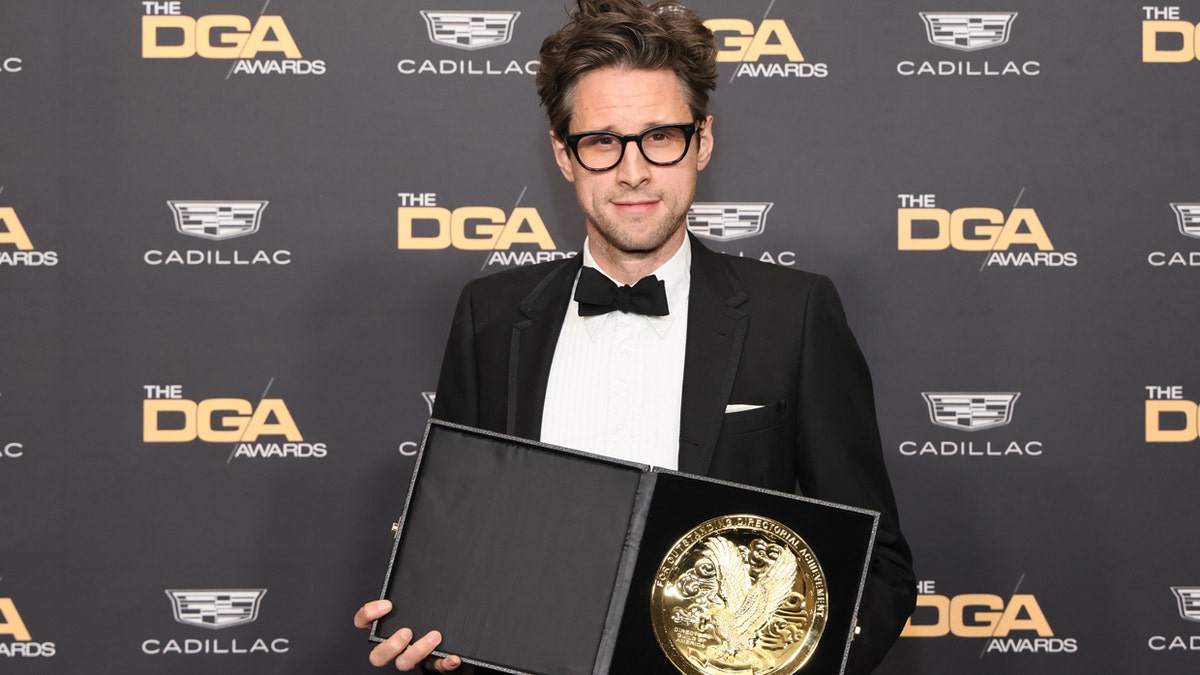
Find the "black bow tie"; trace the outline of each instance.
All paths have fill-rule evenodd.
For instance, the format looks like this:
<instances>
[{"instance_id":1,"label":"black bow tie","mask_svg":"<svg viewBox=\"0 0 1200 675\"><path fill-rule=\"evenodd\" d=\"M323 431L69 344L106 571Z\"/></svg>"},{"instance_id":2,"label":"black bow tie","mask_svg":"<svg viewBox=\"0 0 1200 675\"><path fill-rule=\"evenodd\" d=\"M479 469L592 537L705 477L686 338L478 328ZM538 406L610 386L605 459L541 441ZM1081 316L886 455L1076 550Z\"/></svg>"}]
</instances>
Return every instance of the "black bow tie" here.
<instances>
[{"instance_id":1,"label":"black bow tie","mask_svg":"<svg viewBox=\"0 0 1200 675\"><path fill-rule=\"evenodd\" d=\"M625 285L619 286L598 270L586 266L581 269L574 298L579 304L579 316L601 315L616 310L652 316L664 316L668 314L668 305L664 282L653 275L643 278L633 286Z\"/></svg>"}]
</instances>

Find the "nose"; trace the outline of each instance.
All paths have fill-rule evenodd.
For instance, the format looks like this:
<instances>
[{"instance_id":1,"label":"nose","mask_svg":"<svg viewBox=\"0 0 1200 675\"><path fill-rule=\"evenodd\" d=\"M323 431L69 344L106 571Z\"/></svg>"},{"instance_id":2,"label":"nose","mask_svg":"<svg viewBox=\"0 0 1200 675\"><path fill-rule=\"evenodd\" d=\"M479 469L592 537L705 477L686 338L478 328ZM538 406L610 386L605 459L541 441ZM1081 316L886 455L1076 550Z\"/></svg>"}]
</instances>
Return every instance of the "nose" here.
<instances>
[{"instance_id":1,"label":"nose","mask_svg":"<svg viewBox=\"0 0 1200 675\"><path fill-rule=\"evenodd\" d=\"M615 168L618 181L630 187L636 187L649 180L652 165L646 160L639 148L636 141L631 139L626 141L622 159Z\"/></svg>"}]
</instances>

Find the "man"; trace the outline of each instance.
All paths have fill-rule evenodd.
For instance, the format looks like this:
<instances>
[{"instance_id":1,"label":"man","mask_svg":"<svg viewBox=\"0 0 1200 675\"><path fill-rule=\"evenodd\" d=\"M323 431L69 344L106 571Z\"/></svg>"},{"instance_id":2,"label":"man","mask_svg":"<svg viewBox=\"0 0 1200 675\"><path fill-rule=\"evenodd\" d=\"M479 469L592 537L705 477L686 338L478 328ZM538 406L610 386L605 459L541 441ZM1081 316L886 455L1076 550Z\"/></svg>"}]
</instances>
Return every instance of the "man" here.
<instances>
[{"instance_id":1,"label":"man","mask_svg":"<svg viewBox=\"0 0 1200 675\"><path fill-rule=\"evenodd\" d=\"M581 0L570 24L543 42L537 85L550 120L552 149L563 176L574 185L588 234L580 257L511 270L468 283L457 307L439 381L434 417L559 445L753 485L876 510L882 514L851 656L851 672L869 672L882 659L912 610L916 591L909 550L899 528L893 494L882 459L869 372L846 322L838 295L826 277L711 252L687 234L685 224L699 172L707 166L714 148L713 119L707 112L707 96L717 80L713 36L690 10L668 2L648 8L635 0ZM437 672L458 668L458 657L425 661L442 637L435 631L417 640L406 627L375 648L371 662L407 670L422 665ZM389 602L364 604L354 619L360 628L390 611Z\"/></svg>"}]
</instances>

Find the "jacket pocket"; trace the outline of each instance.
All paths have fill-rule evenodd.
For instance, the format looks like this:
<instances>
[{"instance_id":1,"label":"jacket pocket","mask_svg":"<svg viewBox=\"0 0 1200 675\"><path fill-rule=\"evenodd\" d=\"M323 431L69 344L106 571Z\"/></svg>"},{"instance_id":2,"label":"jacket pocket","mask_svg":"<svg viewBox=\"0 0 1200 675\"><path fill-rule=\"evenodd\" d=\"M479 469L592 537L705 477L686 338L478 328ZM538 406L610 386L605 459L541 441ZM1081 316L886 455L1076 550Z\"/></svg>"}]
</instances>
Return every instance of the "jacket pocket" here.
<instances>
[{"instance_id":1,"label":"jacket pocket","mask_svg":"<svg viewBox=\"0 0 1200 675\"><path fill-rule=\"evenodd\" d=\"M725 413L723 423L723 432L728 433L743 433L771 427L779 424L784 421L788 406L787 399L782 398L772 404L768 404L756 409Z\"/></svg>"}]
</instances>

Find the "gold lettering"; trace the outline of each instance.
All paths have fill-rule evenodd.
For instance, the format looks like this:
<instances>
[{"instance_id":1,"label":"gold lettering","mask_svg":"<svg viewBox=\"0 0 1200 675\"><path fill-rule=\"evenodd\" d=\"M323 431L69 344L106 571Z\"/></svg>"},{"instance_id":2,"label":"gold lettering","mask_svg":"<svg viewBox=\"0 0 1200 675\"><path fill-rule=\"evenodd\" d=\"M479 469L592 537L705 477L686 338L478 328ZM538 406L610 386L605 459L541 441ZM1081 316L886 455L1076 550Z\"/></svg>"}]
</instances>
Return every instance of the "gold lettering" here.
<instances>
[{"instance_id":1,"label":"gold lettering","mask_svg":"<svg viewBox=\"0 0 1200 675\"><path fill-rule=\"evenodd\" d=\"M1195 402L1183 400L1147 400L1145 404L1145 442L1191 442L1200 437L1200 407ZM1184 424L1182 429L1161 429L1161 417L1163 413L1181 413L1184 417Z\"/></svg>"},{"instance_id":2,"label":"gold lettering","mask_svg":"<svg viewBox=\"0 0 1200 675\"><path fill-rule=\"evenodd\" d=\"M163 15L159 16L142 16L142 58L189 58L195 54L195 36L196 20L188 16ZM159 40L163 31L177 31L182 40L180 45L162 45Z\"/></svg>"},{"instance_id":3,"label":"gold lettering","mask_svg":"<svg viewBox=\"0 0 1200 675\"><path fill-rule=\"evenodd\" d=\"M196 20L196 54L204 58L216 58L233 59L241 57L247 42L246 34L251 28L251 21L244 16L234 15L206 15ZM217 35L217 45L212 42L214 29L225 29Z\"/></svg>"},{"instance_id":4,"label":"gold lettering","mask_svg":"<svg viewBox=\"0 0 1200 675\"><path fill-rule=\"evenodd\" d=\"M1199 57L1196 48L1200 43L1197 39L1197 34L1200 34L1200 26L1194 25L1186 21L1159 21L1143 21L1143 62L1154 63L1178 63L1189 62ZM1159 50L1158 45L1158 38L1159 34L1176 34L1182 38L1182 46L1177 50Z\"/></svg>"},{"instance_id":5,"label":"gold lettering","mask_svg":"<svg viewBox=\"0 0 1200 675\"><path fill-rule=\"evenodd\" d=\"M0 244L15 244L19 250L32 250L33 246L14 209L10 207L0 207L0 223L4 223L4 229L0 231Z\"/></svg>"},{"instance_id":6,"label":"gold lettering","mask_svg":"<svg viewBox=\"0 0 1200 675\"><path fill-rule=\"evenodd\" d=\"M302 441L303 439L291 415L282 399L263 399L255 410L246 432L247 440L254 440L263 435L283 435L290 441ZM273 414L276 420L273 424L269 420Z\"/></svg>"},{"instance_id":7,"label":"gold lettering","mask_svg":"<svg viewBox=\"0 0 1200 675\"><path fill-rule=\"evenodd\" d=\"M20 641L30 641L32 638L14 604L10 598L0 598L0 616L4 621L0 625L0 635L12 635L15 640Z\"/></svg>"},{"instance_id":8,"label":"gold lettering","mask_svg":"<svg viewBox=\"0 0 1200 675\"><path fill-rule=\"evenodd\" d=\"M148 443L155 442L189 442L195 439L196 404L192 401L180 399L153 399L144 401L143 410L143 441ZM182 427L177 429L161 429L161 414L173 412L182 414L184 421Z\"/></svg>"}]
</instances>

